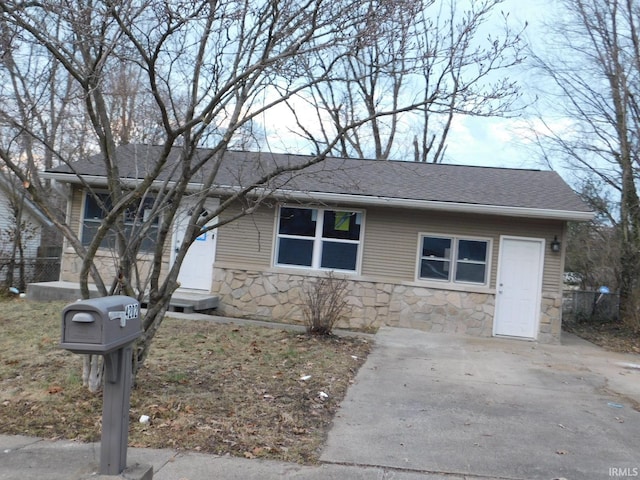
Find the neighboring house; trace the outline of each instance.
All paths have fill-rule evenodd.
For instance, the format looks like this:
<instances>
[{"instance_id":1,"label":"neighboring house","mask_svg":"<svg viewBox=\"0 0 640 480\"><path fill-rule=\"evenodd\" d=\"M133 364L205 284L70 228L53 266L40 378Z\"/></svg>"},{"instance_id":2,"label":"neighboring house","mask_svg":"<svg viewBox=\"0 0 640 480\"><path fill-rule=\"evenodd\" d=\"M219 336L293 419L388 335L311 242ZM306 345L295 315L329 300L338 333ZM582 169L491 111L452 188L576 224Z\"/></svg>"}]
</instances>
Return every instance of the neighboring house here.
<instances>
[{"instance_id":1,"label":"neighboring house","mask_svg":"<svg viewBox=\"0 0 640 480\"><path fill-rule=\"evenodd\" d=\"M0 283L7 287L15 287L23 291L26 282L35 280L39 280L37 260L43 236L42 231L53 227L53 225L25 195L26 191L18 184L13 183L0 175Z\"/></svg>"},{"instance_id":2,"label":"neighboring house","mask_svg":"<svg viewBox=\"0 0 640 480\"><path fill-rule=\"evenodd\" d=\"M205 235L194 243L180 271L181 287L218 294L220 314L272 320L300 322L301 289L307 279L332 269L349 280L350 318L341 324L359 329L387 325L487 336L496 335L558 342L561 324L562 278L567 221L591 220L592 212L555 172L421 163L331 158L302 172L280 176L265 186L273 198L253 213L219 228L215 235ZM305 157L264 153L226 152L208 208L275 165L299 164ZM100 221L100 213L90 196L86 196L76 175L66 166L49 171L46 176L72 185L70 223L85 241ZM160 147L132 145L118 148L119 167L123 178L133 180L157 154ZM73 165L86 182L98 187L106 185L101 161L91 158ZM63 253L61 280L77 281L78 259L69 247ZM179 219L170 246L180 241L181 223ZM226 217L239 212L240 204L223 212ZM201 189L194 179L193 191ZM167 265L173 260L168 252Z\"/></svg>"}]
</instances>

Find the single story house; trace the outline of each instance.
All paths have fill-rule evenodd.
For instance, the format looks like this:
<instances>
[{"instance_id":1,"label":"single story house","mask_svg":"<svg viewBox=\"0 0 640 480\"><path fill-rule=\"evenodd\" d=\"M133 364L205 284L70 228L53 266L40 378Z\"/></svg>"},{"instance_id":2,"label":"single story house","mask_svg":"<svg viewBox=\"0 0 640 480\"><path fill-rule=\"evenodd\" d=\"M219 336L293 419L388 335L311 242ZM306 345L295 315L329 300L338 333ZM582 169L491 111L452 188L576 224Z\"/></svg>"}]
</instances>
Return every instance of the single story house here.
<instances>
[{"instance_id":1,"label":"single story house","mask_svg":"<svg viewBox=\"0 0 640 480\"><path fill-rule=\"evenodd\" d=\"M329 159L300 171L279 175L264 186L270 198L252 213L218 228L214 235L205 235L194 243L180 271L181 288L218 295L219 313L232 316L295 322L301 322L301 289L305 280L332 270L348 279L349 318L340 325L364 329L385 325L486 336L505 336L556 343L560 337L563 269L568 221L591 220L593 213L554 171L547 171L337 158ZM210 196L211 207L275 166L296 165L309 159L296 155L226 151ZM69 221L83 239L100 220L92 198L86 195L78 176L95 187L105 186L103 163L95 156L68 167L62 166L46 172L47 177L70 184ZM129 145L117 148L121 178L133 182L159 154L161 146ZM77 281L78 262L72 248L64 248L60 280ZM177 220L172 238L165 239L171 246L180 240L181 224ZM222 217L238 214L239 204L224 210ZM203 190L195 177L192 190ZM167 248L167 266L174 248Z\"/></svg>"}]
</instances>

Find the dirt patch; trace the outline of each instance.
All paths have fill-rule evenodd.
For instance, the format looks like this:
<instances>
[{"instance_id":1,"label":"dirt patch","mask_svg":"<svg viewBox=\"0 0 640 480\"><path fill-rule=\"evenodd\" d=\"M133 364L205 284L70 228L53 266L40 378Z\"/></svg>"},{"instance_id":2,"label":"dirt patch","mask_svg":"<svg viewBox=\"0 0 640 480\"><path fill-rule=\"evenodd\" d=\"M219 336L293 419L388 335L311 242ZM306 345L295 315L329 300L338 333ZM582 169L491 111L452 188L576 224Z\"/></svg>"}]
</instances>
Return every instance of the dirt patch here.
<instances>
[{"instance_id":1,"label":"dirt patch","mask_svg":"<svg viewBox=\"0 0 640 480\"><path fill-rule=\"evenodd\" d=\"M370 350L370 343L364 338L320 338L278 329L218 324L214 322L168 319L163 323L146 364L139 373L131 398L129 444L138 447L168 448L307 463L316 463L324 439L339 403ZM0 337L0 433L94 441L100 438L102 394L89 394L81 385L81 357L59 349L60 313L65 304L56 302L45 304L17 300L0 304L0 328L4 334ZM143 414L149 417L149 423L138 422Z\"/></svg>"},{"instance_id":2,"label":"dirt patch","mask_svg":"<svg viewBox=\"0 0 640 480\"><path fill-rule=\"evenodd\" d=\"M617 322L602 322L585 320L583 321L563 321L563 329L576 335L588 341L611 351L638 354L640 353L640 334L625 326Z\"/></svg>"}]
</instances>

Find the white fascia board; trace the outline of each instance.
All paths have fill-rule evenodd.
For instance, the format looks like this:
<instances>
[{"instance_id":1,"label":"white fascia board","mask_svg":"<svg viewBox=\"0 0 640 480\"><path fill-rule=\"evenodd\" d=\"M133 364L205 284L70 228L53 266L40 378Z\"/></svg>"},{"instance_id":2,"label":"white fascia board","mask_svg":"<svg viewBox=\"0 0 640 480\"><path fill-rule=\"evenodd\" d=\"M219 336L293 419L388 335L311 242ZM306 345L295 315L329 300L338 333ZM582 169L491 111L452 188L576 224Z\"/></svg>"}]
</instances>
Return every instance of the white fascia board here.
<instances>
[{"instance_id":1,"label":"white fascia board","mask_svg":"<svg viewBox=\"0 0 640 480\"><path fill-rule=\"evenodd\" d=\"M270 190L262 188L253 189L252 195L259 196L267 195L285 200L289 199L310 202L330 202L350 204L364 206L378 206L449 212L454 213L467 213L526 218L533 218L568 221L588 221L594 219L595 213L579 211L542 209L534 208L435 201L373 196L320 192L293 191L280 189ZM62 182L81 183L77 174L44 172L40 175L44 178L52 178ZM83 181L92 186L107 186L106 176L98 176L82 175ZM209 190L212 194L229 195L242 190L237 186L218 186ZM191 183L188 191L202 191L204 186L201 184ZM140 181L133 179L123 179L123 183L134 186ZM157 181L152 184L158 187L167 185L164 181Z\"/></svg>"},{"instance_id":2,"label":"white fascia board","mask_svg":"<svg viewBox=\"0 0 640 480\"><path fill-rule=\"evenodd\" d=\"M595 213L578 211L541 209L522 207L462 203L383 197L354 195L350 194L336 194L320 192L304 192L278 191L273 195L287 199L314 201L335 202L366 206L383 206L397 208L407 208L423 210L479 214L503 216L548 219L571 221L588 221L593 219Z\"/></svg>"},{"instance_id":3,"label":"white fascia board","mask_svg":"<svg viewBox=\"0 0 640 480\"><path fill-rule=\"evenodd\" d=\"M72 173L61 173L44 171L39 174L40 178L55 180L61 183L82 184L83 182L92 186L107 186L107 178L103 176L91 175L79 175ZM82 180L79 178L82 177Z\"/></svg>"},{"instance_id":4,"label":"white fascia board","mask_svg":"<svg viewBox=\"0 0 640 480\"><path fill-rule=\"evenodd\" d=\"M107 177L99 175L80 175L73 173L41 172L40 177L42 178L55 180L60 183L64 183L81 185L86 184L95 187L108 187ZM134 188L141 183L141 179L121 178L121 184ZM167 182L159 180L152 182L152 187L159 188L165 187L167 184L171 186L175 185L175 182ZM201 184L190 184L188 190L189 191L199 191L203 188Z\"/></svg>"}]
</instances>

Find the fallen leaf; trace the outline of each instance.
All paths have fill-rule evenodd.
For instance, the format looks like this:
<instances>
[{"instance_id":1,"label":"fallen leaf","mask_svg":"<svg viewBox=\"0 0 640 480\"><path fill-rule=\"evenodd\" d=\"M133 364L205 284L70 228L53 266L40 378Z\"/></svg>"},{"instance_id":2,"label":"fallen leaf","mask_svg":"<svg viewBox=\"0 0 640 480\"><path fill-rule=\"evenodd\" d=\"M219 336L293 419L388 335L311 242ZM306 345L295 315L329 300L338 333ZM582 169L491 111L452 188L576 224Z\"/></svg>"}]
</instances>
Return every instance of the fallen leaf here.
<instances>
[{"instance_id":1,"label":"fallen leaf","mask_svg":"<svg viewBox=\"0 0 640 480\"><path fill-rule=\"evenodd\" d=\"M281 412L281 418L284 423L294 423L295 420L291 414L287 412L283 412L282 414Z\"/></svg>"},{"instance_id":2,"label":"fallen leaf","mask_svg":"<svg viewBox=\"0 0 640 480\"><path fill-rule=\"evenodd\" d=\"M54 394L61 393L63 390L64 389L60 386L52 386L48 389L48 393L50 394Z\"/></svg>"}]
</instances>

